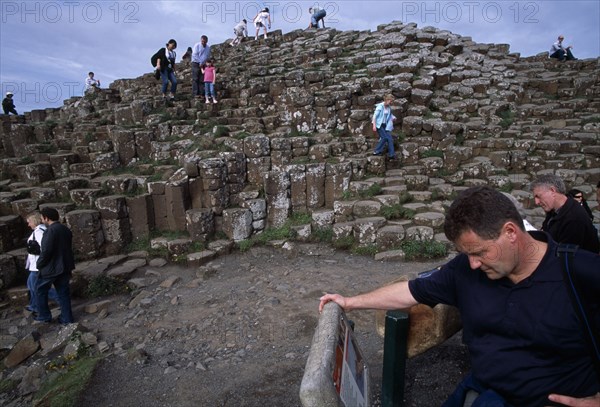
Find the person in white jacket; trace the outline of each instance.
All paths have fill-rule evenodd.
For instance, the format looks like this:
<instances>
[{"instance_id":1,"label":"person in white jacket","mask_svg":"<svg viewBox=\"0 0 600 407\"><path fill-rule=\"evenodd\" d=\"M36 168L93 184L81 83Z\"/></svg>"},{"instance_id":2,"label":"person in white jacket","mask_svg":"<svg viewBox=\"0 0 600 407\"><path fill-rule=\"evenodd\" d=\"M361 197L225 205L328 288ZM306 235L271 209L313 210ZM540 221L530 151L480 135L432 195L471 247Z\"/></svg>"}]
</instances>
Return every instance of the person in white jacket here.
<instances>
[{"instance_id":1,"label":"person in white jacket","mask_svg":"<svg viewBox=\"0 0 600 407\"><path fill-rule=\"evenodd\" d=\"M29 253L29 249L28 252L25 266L29 273L27 281L27 287L29 291L29 304L26 308L27 311L37 314L36 286L39 274L36 264L39 254ZM27 216L26 220L28 225L33 231L27 240L28 244L28 248L30 247L29 242L35 240L41 251L41 243L46 227L42 222L41 215L39 212L33 212ZM57 302L58 297L55 289L51 288L48 295L49 299Z\"/></svg>"},{"instance_id":2,"label":"person in white jacket","mask_svg":"<svg viewBox=\"0 0 600 407\"><path fill-rule=\"evenodd\" d=\"M248 20L244 19L238 23L233 29L235 37L231 43L230 44L231 46L235 46L241 43L244 37L248 37L247 21Z\"/></svg>"}]
</instances>

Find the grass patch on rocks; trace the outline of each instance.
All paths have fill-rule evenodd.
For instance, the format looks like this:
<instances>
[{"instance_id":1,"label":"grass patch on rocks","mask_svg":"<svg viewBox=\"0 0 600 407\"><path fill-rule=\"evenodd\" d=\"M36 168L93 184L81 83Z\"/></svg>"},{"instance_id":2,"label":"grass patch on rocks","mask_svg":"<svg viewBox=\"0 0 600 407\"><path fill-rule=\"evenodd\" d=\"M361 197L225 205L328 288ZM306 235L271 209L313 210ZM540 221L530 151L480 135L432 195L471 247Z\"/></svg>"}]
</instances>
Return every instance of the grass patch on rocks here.
<instances>
[{"instance_id":1,"label":"grass patch on rocks","mask_svg":"<svg viewBox=\"0 0 600 407\"><path fill-rule=\"evenodd\" d=\"M48 380L43 383L40 389L34 396L33 405L37 406L60 407L73 407L78 405L78 400L81 393L84 392L101 357L87 357L59 366L57 370L50 375Z\"/></svg>"},{"instance_id":2,"label":"grass patch on rocks","mask_svg":"<svg viewBox=\"0 0 600 407\"><path fill-rule=\"evenodd\" d=\"M127 292L127 287L122 280L103 275L99 275L91 279L85 291L85 296L88 298L96 298L105 296L116 295L121 294Z\"/></svg>"},{"instance_id":3,"label":"grass patch on rocks","mask_svg":"<svg viewBox=\"0 0 600 407\"><path fill-rule=\"evenodd\" d=\"M428 241L408 240L401 243L401 248L404 252L406 261L417 261L437 259L445 257L447 254L447 248L445 244L432 240Z\"/></svg>"}]
</instances>

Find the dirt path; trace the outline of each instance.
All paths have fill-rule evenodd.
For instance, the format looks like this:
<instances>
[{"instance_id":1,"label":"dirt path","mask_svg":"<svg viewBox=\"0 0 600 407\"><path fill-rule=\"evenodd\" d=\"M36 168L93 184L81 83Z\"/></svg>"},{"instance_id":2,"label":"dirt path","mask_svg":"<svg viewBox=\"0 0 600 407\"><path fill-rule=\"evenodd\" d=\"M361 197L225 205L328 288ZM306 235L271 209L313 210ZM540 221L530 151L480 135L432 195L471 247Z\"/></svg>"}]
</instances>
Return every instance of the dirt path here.
<instances>
[{"instance_id":1,"label":"dirt path","mask_svg":"<svg viewBox=\"0 0 600 407\"><path fill-rule=\"evenodd\" d=\"M131 406L157 407L174 406L300 406L298 391L318 315L318 299L325 290L351 294L368 290L393 280L404 274L411 274L432 268L441 263L384 263L315 245L299 245L290 250L261 247L219 258L200 270L171 266L139 270L136 276L148 296L133 306L130 296L114 297L106 318L82 312L83 304L76 308L76 318L110 345L110 355L102 362L80 404L90 407ZM463 346L457 336L436 349L410 361L407 369L406 406L435 406L441 403L467 368ZM374 311L357 311L348 315L356 324L355 330L372 371L373 394L379 395L381 378L382 340L375 332ZM180 277L170 288L160 286L172 276Z\"/></svg>"}]
</instances>

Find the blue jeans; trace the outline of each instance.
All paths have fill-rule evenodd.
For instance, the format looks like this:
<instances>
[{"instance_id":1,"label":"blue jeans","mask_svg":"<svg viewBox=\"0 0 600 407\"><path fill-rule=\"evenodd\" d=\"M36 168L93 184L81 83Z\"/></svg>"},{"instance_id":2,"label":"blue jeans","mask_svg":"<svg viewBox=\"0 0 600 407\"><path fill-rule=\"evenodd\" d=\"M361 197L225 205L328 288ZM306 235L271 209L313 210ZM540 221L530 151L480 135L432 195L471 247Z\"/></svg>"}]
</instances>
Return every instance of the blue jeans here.
<instances>
[{"instance_id":1,"label":"blue jeans","mask_svg":"<svg viewBox=\"0 0 600 407\"><path fill-rule=\"evenodd\" d=\"M38 312L37 303L36 286L39 276L39 271L30 271L27 281L27 287L30 293L29 310L33 312ZM55 288L50 288L48 292L48 299L58 303L58 295Z\"/></svg>"},{"instance_id":2,"label":"blue jeans","mask_svg":"<svg viewBox=\"0 0 600 407\"><path fill-rule=\"evenodd\" d=\"M74 321L72 313L69 282L70 278L70 273L64 273L55 277L47 277L47 278L40 276L37 281L36 289L38 316L36 319L41 321L50 322L52 317L48 304L48 294L52 284L56 289L58 298L58 302L60 306L61 312L59 319L59 323L71 323Z\"/></svg>"},{"instance_id":3,"label":"blue jeans","mask_svg":"<svg viewBox=\"0 0 600 407\"><path fill-rule=\"evenodd\" d=\"M174 71L169 69L165 69L161 71L160 71L162 82L162 93L165 94L167 93L168 82L170 81L171 83L171 93L175 94L176 93L177 85L177 80L175 76Z\"/></svg>"},{"instance_id":4,"label":"blue jeans","mask_svg":"<svg viewBox=\"0 0 600 407\"><path fill-rule=\"evenodd\" d=\"M210 82L204 82L205 96L207 98L212 94L213 99L216 98L216 94L214 88L214 83Z\"/></svg>"},{"instance_id":5,"label":"blue jeans","mask_svg":"<svg viewBox=\"0 0 600 407\"><path fill-rule=\"evenodd\" d=\"M509 403L504 400L500 395L493 390L484 388L473 376L470 372L456 389L450 397L443 403L442 407L463 407L466 395L469 390L473 390L479 394L473 403L471 407L512 407Z\"/></svg>"},{"instance_id":6,"label":"blue jeans","mask_svg":"<svg viewBox=\"0 0 600 407\"><path fill-rule=\"evenodd\" d=\"M379 154L383 153L383 148L387 142L388 153L388 157L393 158L395 154L393 139L391 133L386 130L384 125L377 129L377 130L379 137L379 141L375 149L375 154Z\"/></svg>"}]
</instances>

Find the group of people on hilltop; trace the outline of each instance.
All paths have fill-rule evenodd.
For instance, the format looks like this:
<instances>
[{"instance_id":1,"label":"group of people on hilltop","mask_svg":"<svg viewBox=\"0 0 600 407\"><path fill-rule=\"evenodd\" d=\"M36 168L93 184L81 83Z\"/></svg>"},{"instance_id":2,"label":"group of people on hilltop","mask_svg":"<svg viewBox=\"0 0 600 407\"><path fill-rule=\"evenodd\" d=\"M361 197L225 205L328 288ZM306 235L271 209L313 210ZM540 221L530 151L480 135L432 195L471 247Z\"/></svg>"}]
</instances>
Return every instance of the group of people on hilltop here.
<instances>
[{"instance_id":1,"label":"group of people on hilltop","mask_svg":"<svg viewBox=\"0 0 600 407\"><path fill-rule=\"evenodd\" d=\"M207 104L211 103L215 104L218 102L215 87L217 77L215 64L210 55L207 35L202 35L201 40L192 47L188 48L182 59L191 61L192 73L192 95L196 98L204 97ZM175 72L176 53L177 43L175 39L170 39L167 44L156 52L150 60L155 68L155 77L162 82L161 90L166 104L169 105L171 101L175 99L177 88L177 80ZM268 39L268 31L271 27L271 19L269 8L265 7L257 13L253 20L256 29L255 40L258 40L259 34L262 29L264 38ZM234 38L231 42L231 46L239 45L248 35L247 19L243 19L233 28ZM311 18L310 28L318 28L320 21L325 28L324 20L326 13L325 9L310 8Z\"/></svg>"}]
</instances>

